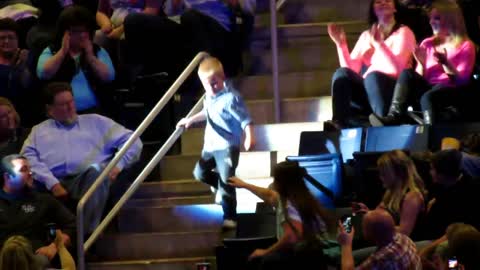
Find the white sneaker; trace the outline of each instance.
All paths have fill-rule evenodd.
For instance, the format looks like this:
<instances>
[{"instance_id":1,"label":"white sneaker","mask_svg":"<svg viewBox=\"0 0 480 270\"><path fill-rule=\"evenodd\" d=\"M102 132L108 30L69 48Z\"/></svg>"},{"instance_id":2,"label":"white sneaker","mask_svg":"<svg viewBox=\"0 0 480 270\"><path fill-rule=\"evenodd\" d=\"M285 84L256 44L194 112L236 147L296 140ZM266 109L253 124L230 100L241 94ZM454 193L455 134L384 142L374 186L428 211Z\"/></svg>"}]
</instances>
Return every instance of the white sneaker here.
<instances>
[{"instance_id":1,"label":"white sneaker","mask_svg":"<svg viewBox=\"0 0 480 270\"><path fill-rule=\"evenodd\" d=\"M225 219L223 222L222 228L225 229L235 229L237 226L237 222L233 220L229 219Z\"/></svg>"}]
</instances>

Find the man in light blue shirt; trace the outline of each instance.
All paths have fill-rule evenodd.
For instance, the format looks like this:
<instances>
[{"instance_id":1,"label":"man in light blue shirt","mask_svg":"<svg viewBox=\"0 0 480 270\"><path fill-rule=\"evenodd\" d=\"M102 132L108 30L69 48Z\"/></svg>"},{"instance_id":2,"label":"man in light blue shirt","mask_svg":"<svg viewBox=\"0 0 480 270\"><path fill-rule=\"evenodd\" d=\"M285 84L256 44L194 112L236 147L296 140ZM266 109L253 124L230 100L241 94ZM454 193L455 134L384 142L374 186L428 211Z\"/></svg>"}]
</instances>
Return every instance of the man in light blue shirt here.
<instances>
[{"instance_id":1,"label":"man in light blue shirt","mask_svg":"<svg viewBox=\"0 0 480 270\"><path fill-rule=\"evenodd\" d=\"M77 115L71 87L68 83L50 83L46 89L46 95L47 111L51 119L45 121L35 126L24 144L21 152L30 162L35 179L44 185L56 198L67 198L77 202L93 183L105 166L112 158L117 150L121 148L131 135L132 131L126 129L109 118L95 114ZM102 185L88 202L85 211L87 233L92 232L99 223L108 196L110 183L115 181L122 170L138 160L143 144L138 139L108 176L110 181L104 181Z\"/></svg>"},{"instance_id":2,"label":"man in light blue shirt","mask_svg":"<svg viewBox=\"0 0 480 270\"><path fill-rule=\"evenodd\" d=\"M217 189L222 200L221 202L224 213L224 220L223 227L226 229L234 229L236 226L236 195L235 188L227 183L228 179L234 175L238 162L242 135L245 133L244 147L247 151L252 148L255 142L252 121L241 97L233 90L229 87L225 85L225 77L222 65L218 59L211 57L202 61L199 67L198 74L206 93L203 110L189 118L184 118L176 125L188 128L193 123L206 120L207 123L205 131L204 143L201 158L196 165L193 173L195 178ZM211 171L216 168L217 173Z\"/></svg>"}]
</instances>

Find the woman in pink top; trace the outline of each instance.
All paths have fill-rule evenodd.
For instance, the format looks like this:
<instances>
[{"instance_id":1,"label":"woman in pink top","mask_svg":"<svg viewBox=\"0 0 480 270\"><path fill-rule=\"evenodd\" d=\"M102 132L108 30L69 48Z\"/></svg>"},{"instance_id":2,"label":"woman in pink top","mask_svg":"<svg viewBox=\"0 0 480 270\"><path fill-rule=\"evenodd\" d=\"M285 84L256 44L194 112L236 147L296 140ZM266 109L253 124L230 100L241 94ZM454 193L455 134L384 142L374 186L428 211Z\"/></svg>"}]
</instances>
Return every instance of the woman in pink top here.
<instances>
[{"instance_id":1,"label":"woman in pink top","mask_svg":"<svg viewBox=\"0 0 480 270\"><path fill-rule=\"evenodd\" d=\"M434 35L424 40L416 50L414 54L417 64L416 70L408 69L403 71L397 82L392 103L387 116L383 118L373 114L369 117L373 126L400 124L406 113L407 105L416 105L420 99L421 108L424 114L424 120L425 124L431 124L437 107L453 104L461 99L459 87L467 85L470 81L475 61L475 45L468 39L463 18L461 11L456 3L448 0L438 0L433 3L430 15L430 22Z\"/></svg>"},{"instance_id":2,"label":"woman in pink top","mask_svg":"<svg viewBox=\"0 0 480 270\"><path fill-rule=\"evenodd\" d=\"M357 109L362 114L366 116L372 111L380 115L385 115L388 109L397 77L403 69L410 67L412 56L416 42L413 32L406 26L401 25L396 19L396 15L399 8L398 0L371 0L370 4L369 21L370 28L362 33L353 50L349 51L345 32L341 27L334 24L329 24L328 31L331 38L336 45L341 68L336 71L332 80L333 120L325 123L325 129L335 129L355 125L352 120L353 113L352 109Z\"/></svg>"}]
</instances>

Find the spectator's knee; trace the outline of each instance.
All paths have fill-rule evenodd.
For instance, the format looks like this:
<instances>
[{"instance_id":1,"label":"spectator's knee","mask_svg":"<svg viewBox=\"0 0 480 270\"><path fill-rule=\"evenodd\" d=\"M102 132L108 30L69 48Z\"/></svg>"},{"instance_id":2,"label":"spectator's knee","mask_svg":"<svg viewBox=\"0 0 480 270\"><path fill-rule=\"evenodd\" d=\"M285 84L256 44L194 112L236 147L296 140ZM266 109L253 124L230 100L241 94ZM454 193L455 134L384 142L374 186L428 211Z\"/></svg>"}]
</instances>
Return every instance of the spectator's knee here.
<instances>
[{"instance_id":1,"label":"spectator's knee","mask_svg":"<svg viewBox=\"0 0 480 270\"><path fill-rule=\"evenodd\" d=\"M354 76L355 72L349 68L343 67L339 68L334 72L332 79L332 81L335 81L339 79L349 78L352 76Z\"/></svg>"}]
</instances>

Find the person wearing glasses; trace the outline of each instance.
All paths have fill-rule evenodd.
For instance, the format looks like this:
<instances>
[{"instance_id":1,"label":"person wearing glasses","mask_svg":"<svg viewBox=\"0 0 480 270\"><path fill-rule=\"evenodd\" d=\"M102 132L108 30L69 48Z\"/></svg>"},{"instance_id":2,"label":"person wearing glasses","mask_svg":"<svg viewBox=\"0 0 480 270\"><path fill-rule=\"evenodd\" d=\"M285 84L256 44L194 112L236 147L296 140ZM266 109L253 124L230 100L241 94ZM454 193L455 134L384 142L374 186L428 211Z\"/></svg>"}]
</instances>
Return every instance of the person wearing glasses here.
<instances>
[{"instance_id":1,"label":"person wearing glasses","mask_svg":"<svg viewBox=\"0 0 480 270\"><path fill-rule=\"evenodd\" d=\"M71 84L77 108L79 112L99 112L102 97L107 98L104 84L113 81L115 75L115 71L109 55L104 49L92 42L94 33L96 26L94 15L84 7L74 5L66 8L62 12L58 20L56 34L53 44L44 49L38 60L37 67L37 75L41 80L48 81L58 81L67 82Z\"/></svg>"},{"instance_id":2,"label":"person wearing glasses","mask_svg":"<svg viewBox=\"0 0 480 270\"><path fill-rule=\"evenodd\" d=\"M11 101L19 108L21 96L31 84L31 74L29 71L27 63L29 53L27 50L19 48L18 32L19 28L18 24L13 20L9 18L0 19L0 96L7 98Z\"/></svg>"}]
</instances>

